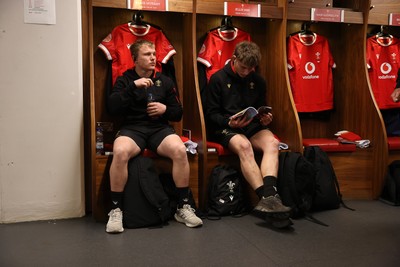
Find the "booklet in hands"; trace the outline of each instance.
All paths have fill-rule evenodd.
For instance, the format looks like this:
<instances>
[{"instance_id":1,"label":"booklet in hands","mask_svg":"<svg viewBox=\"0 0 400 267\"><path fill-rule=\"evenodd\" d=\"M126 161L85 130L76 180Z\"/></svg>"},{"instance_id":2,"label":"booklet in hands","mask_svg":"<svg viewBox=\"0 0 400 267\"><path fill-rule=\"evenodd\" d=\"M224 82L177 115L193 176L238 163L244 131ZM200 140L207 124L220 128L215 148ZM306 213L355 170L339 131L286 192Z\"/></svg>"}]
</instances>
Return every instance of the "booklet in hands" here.
<instances>
[{"instance_id":1,"label":"booklet in hands","mask_svg":"<svg viewBox=\"0 0 400 267\"><path fill-rule=\"evenodd\" d=\"M272 107L266 106L262 106L257 109L253 107L249 107L231 116L230 119L235 119L240 117L245 116L246 120L249 120L258 115L260 115L268 113L272 111Z\"/></svg>"}]
</instances>

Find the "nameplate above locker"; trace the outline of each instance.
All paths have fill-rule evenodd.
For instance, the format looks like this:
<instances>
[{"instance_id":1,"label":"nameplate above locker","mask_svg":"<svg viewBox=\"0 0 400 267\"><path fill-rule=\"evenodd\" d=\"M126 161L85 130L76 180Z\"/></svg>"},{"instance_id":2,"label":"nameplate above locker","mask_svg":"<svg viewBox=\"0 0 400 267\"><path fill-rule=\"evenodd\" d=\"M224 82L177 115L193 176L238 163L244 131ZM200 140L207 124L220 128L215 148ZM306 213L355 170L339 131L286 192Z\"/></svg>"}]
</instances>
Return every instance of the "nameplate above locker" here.
<instances>
[{"instance_id":1,"label":"nameplate above locker","mask_svg":"<svg viewBox=\"0 0 400 267\"><path fill-rule=\"evenodd\" d=\"M400 13L390 13L389 16L389 23L387 23L391 26L400 26Z\"/></svg>"},{"instance_id":2,"label":"nameplate above locker","mask_svg":"<svg viewBox=\"0 0 400 267\"><path fill-rule=\"evenodd\" d=\"M261 17L261 5L259 4L249 4L234 2L224 2L224 15L232 16L253 17Z\"/></svg>"},{"instance_id":3,"label":"nameplate above locker","mask_svg":"<svg viewBox=\"0 0 400 267\"><path fill-rule=\"evenodd\" d=\"M168 11L168 0L127 0L127 9L143 10L158 11Z\"/></svg>"},{"instance_id":4,"label":"nameplate above locker","mask_svg":"<svg viewBox=\"0 0 400 267\"><path fill-rule=\"evenodd\" d=\"M315 21L332 22L344 22L344 10L340 9L324 8L311 8L311 21Z\"/></svg>"}]
</instances>

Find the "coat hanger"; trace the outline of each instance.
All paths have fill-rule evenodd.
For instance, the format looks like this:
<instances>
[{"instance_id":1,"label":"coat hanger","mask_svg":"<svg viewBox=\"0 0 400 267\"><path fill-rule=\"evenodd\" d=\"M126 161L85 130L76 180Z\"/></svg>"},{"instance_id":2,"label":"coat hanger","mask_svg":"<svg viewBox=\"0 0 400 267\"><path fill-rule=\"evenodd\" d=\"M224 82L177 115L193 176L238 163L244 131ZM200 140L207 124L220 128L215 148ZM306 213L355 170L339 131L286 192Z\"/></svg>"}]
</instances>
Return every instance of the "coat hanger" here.
<instances>
[{"instance_id":1,"label":"coat hanger","mask_svg":"<svg viewBox=\"0 0 400 267\"><path fill-rule=\"evenodd\" d=\"M385 31L383 25L380 26L380 31L375 35L376 41L382 46L389 46L391 45L393 40L393 36Z\"/></svg>"},{"instance_id":2,"label":"coat hanger","mask_svg":"<svg viewBox=\"0 0 400 267\"><path fill-rule=\"evenodd\" d=\"M302 25L301 31L299 33L302 35L315 35L313 34L315 33L310 30L311 22L304 22Z\"/></svg>"},{"instance_id":3,"label":"coat hanger","mask_svg":"<svg viewBox=\"0 0 400 267\"><path fill-rule=\"evenodd\" d=\"M314 35L314 31L313 33L310 29L310 25L311 27L312 22L303 22L301 28L301 30L290 34L290 36L297 35L297 34L304 35Z\"/></svg>"},{"instance_id":4,"label":"coat hanger","mask_svg":"<svg viewBox=\"0 0 400 267\"><path fill-rule=\"evenodd\" d=\"M221 26L218 28L222 31L233 30L235 30L235 26L234 28L232 21L232 17L230 16L226 16L222 19L221 23Z\"/></svg>"},{"instance_id":5,"label":"coat hanger","mask_svg":"<svg viewBox=\"0 0 400 267\"><path fill-rule=\"evenodd\" d=\"M133 16L132 20L133 24L131 25L141 26L145 26L146 24L145 22L144 24L143 17L144 19L143 13L142 11L138 11L134 13Z\"/></svg>"},{"instance_id":6,"label":"coat hanger","mask_svg":"<svg viewBox=\"0 0 400 267\"><path fill-rule=\"evenodd\" d=\"M380 30L376 35L377 38L381 37L392 38L393 36L385 31L385 29L384 25L381 25L380 28Z\"/></svg>"}]
</instances>

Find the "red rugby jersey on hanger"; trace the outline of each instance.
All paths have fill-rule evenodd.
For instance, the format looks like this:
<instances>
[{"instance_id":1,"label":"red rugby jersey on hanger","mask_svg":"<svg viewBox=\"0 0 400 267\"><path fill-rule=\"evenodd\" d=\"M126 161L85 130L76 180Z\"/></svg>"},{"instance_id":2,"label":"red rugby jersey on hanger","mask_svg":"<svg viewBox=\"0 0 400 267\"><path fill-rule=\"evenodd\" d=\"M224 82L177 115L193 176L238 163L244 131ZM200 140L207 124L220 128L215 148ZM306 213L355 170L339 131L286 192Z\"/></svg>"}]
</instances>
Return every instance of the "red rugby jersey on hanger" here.
<instances>
[{"instance_id":1,"label":"red rugby jersey on hanger","mask_svg":"<svg viewBox=\"0 0 400 267\"><path fill-rule=\"evenodd\" d=\"M235 48L238 43L244 41L251 41L250 35L246 32L234 27L233 30L222 31L218 28L210 31L207 35L205 40L198 54L197 61L203 64L207 67L206 72L207 81L209 81L210 77L217 71L223 67L231 58L233 54Z\"/></svg>"},{"instance_id":2,"label":"red rugby jersey on hanger","mask_svg":"<svg viewBox=\"0 0 400 267\"><path fill-rule=\"evenodd\" d=\"M287 43L287 59L289 71L289 77L292 91L296 107L298 112L315 112L333 109L334 94L332 68L336 67L327 39L324 37L315 33L308 35L303 35L300 33L289 37Z\"/></svg>"},{"instance_id":3,"label":"red rugby jersey on hanger","mask_svg":"<svg viewBox=\"0 0 400 267\"><path fill-rule=\"evenodd\" d=\"M155 44L156 54L156 72L162 72L162 63L165 64L176 52L174 48L162 31L148 24L142 25L136 25L129 23L115 27L112 31L98 46L105 54L108 60L112 60L112 75L113 85L118 76L122 75L125 71L134 67L134 63L129 48L137 39L144 39L152 42Z\"/></svg>"},{"instance_id":4,"label":"red rugby jersey on hanger","mask_svg":"<svg viewBox=\"0 0 400 267\"><path fill-rule=\"evenodd\" d=\"M382 36L380 37L375 35L367 39L367 45L366 49L367 57L367 64L370 82L374 96L379 108L381 109L400 108L400 102L393 102L391 95L396 86L396 81L398 77L398 73L400 66L400 43L398 38L391 36Z\"/></svg>"}]
</instances>

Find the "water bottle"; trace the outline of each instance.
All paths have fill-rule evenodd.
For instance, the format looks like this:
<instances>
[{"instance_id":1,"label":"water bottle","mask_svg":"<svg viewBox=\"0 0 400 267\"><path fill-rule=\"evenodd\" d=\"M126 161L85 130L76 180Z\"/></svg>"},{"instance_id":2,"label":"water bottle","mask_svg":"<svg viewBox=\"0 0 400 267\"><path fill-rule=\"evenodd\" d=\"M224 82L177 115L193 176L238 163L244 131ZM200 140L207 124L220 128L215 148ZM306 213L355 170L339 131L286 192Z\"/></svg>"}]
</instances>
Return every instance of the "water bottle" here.
<instances>
[{"instance_id":1,"label":"water bottle","mask_svg":"<svg viewBox=\"0 0 400 267\"><path fill-rule=\"evenodd\" d=\"M101 123L98 122L96 126L96 155L103 155L104 153L104 146L103 133L103 129Z\"/></svg>"},{"instance_id":2,"label":"water bottle","mask_svg":"<svg viewBox=\"0 0 400 267\"><path fill-rule=\"evenodd\" d=\"M155 98L153 94L150 92L148 92L147 97L147 103L155 102ZM158 117L153 116L152 118L151 116L151 120L156 120Z\"/></svg>"},{"instance_id":3,"label":"water bottle","mask_svg":"<svg viewBox=\"0 0 400 267\"><path fill-rule=\"evenodd\" d=\"M150 103L155 101L154 95L153 94L149 92L147 96L147 103Z\"/></svg>"}]
</instances>

